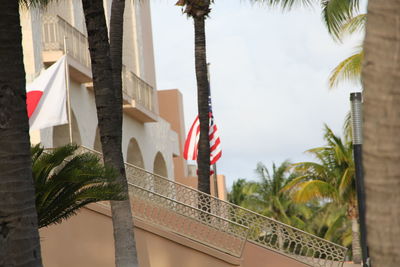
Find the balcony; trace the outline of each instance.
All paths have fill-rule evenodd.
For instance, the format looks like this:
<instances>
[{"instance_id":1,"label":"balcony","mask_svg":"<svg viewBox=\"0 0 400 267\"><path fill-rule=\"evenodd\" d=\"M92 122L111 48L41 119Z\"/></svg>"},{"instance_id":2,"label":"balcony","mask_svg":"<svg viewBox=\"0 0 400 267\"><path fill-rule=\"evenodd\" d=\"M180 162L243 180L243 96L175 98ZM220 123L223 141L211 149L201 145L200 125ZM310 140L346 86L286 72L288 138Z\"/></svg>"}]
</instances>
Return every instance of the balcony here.
<instances>
[{"instance_id":1,"label":"balcony","mask_svg":"<svg viewBox=\"0 0 400 267\"><path fill-rule=\"evenodd\" d=\"M125 112L129 115L144 123L147 122L157 122L157 115L155 114L154 91L153 87L141 79L134 73L128 70L123 66L122 74L123 94L123 107Z\"/></svg>"},{"instance_id":2,"label":"balcony","mask_svg":"<svg viewBox=\"0 0 400 267\"><path fill-rule=\"evenodd\" d=\"M70 74L73 79L81 83L92 83L92 77L90 56L87 37L77 29L59 16L47 15L42 16L42 34L43 60L46 65L50 65L58 60L64 53L64 39L66 44ZM154 91L153 87L148 84L140 78L134 73L128 70L123 66L122 76L123 90L123 108L125 113L141 122L157 122L157 116L155 112ZM92 85L87 87L91 89Z\"/></svg>"},{"instance_id":3,"label":"balcony","mask_svg":"<svg viewBox=\"0 0 400 267\"><path fill-rule=\"evenodd\" d=\"M71 77L81 83L87 83L92 81L91 66L87 37L59 16L44 15L42 18L42 34L43 60L45 65L49 65L58 60L64 53L65 48L64 45L64 40L65 38L66 48Z\"/></svg>"}]
</instances>

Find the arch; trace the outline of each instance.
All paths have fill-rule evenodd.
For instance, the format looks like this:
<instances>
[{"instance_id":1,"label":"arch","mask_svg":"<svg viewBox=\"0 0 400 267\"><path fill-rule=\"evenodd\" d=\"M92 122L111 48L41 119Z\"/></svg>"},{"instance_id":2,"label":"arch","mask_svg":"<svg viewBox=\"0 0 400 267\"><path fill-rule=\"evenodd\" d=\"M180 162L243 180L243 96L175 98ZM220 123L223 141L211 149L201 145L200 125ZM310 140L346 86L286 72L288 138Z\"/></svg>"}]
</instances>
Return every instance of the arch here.
<instances>
[{"instance_id":1,"label":"arch","mask_svg":"<svg viewBox=\"0 0 400 267\"><path fill-rule=\"evenodd\" d=\"M69 139L69 124L63 124L65 125L61 125L53 127L53 147L60 147L60 146L68 144L70 140ZM80 145L82 144L81 137L79 129L75 115L73 111L71 111L72 123L72 139L73 143Z\"/></svg>"},{"instance_id":2,"label":"arch","mask_svg":"<svg viewBox=\"0 0 400 267\"><path fill-rule=\"evenodd\" d=\"M167 169L165 160L164 159L164 158L160 152L158 152L154 160L153 171L154 173L164 177L168 177Z\"/></svg>"},{"instance_id":3,"label":"arch","mask_svg":"<svg viewBox=\"0 0 400 267\"><path fill-rule=\"evenodd\" d=\"M99 129L97 126L96 131L96 133L94 142L93 147L94 150L99 152L102 153L102 148L100 136Z\"/></svg>"},{"instance_id":4,"label":"arch","mask_svg":"<svg viewBox=\"0 0 400 267\"><path fill-rule=\"evenodd\" d=\"M126 161L129 163L139 167L144 168L144 163L141 151L138 143L135 138L131 138L129 142L128 148Z\"/></svg>"}]
</instances>

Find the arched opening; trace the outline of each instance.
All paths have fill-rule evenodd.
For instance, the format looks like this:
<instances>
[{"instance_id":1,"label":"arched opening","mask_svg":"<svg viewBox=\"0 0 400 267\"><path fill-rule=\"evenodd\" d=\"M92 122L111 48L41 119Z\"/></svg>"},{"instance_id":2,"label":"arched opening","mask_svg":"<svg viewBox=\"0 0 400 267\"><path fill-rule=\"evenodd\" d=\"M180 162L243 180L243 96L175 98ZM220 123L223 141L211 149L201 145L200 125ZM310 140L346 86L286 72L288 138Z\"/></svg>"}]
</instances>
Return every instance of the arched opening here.
<instances>
[{"instance_id":1,"label":"arched opening","mask_svg":"<svg viewBox=\"0 0 400 267\"><path fill-rule=\"evenodd\" d=\"M159 151L156 155L154 162L153 171L154 173L164 177L166 177L168 176L167 171L166 163L161 153Z\"/></svg>"},{"instance_id":2,"label":"arched opening","mask_svg":"<svg viewBox=\"0 0 400 267\"><path fill-rule=\"evenodd\" d=\"M144 163L141 151L139 146L138 143L135 138L132 138L129 143L128 148L126 161L129 163L139 167L144 168Z\"/></svg>"},{"instance_id":3,"label":"arched opening","mask_svg":"<svg viewBox=\"0 0 400 267\"><path fill-rule=\"evenodd\" d=\"M53 127L53 147L59 147L67 144L70 142L69 133L69 124L64 124L66 125L61 125ZM80 145L82 144L81 137L79 129L75 115L73 111L71 111L72 123L72 139L73 143Z\"/></svg>"},{"instance_id":4,"label":"arched opening","mask_svg":"<svg viewBox=\"0 0 400 267\"><path fill-rule=\"evenodd\" d=\"M99 152L102 153L102 148L100 136L99 129L98 127L96 130L96 132L93 148L94 150Z\"/></svg>"}]
</instances>

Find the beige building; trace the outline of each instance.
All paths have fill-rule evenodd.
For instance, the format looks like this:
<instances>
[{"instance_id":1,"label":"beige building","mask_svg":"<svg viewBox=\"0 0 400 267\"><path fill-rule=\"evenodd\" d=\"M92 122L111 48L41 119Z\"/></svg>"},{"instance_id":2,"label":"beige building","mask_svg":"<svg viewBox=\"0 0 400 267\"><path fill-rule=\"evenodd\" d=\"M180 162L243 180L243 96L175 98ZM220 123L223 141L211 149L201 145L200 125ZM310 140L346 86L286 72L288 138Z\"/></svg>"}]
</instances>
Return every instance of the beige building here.
<instances>
[{"instance_id":1,"label":"beige building","mask_svg":"<svg viewBox=\"0 0 400 267\"><path fill-rule=\"evenodd\" d=\"M155 74L151 27L150 12L148 5L134 1L127 1L124 32L123 81L123 97L124 103L123 126L123 137L122 144L124 157L127 162L157 173L166 177L174 178L173 158L179 155L179 147L178 136L169 123L159 114ZM101 150L100 140L98 135L96 110L92 85L90 59L87 42L85 24L80 0L58 1L50 6L45 11L33 10L24 12L22 17L24 58L28 81L34 79L42 69L58 60L64 53L64 37L66 42L70 77L69 82L72 116L73 142L95 150ZM33 143L41 142L45 147L56 147L69 142L69 136L68 125L62 125L31 133ZM109 21L111 1L105 1L107 21Z\"/></svg>"},{"instance_id":2,"label":"beige building","mask_svg":"<svg viewBox=\"0 0 400 267\"><path fill-rule=\"evenodd\" d=\"M123 60L123 148L133 212L140 267L189 267L218 266L269 267L323 266L340 267L347 251L341 247L271 219L225 202L226 193L223 175L218 178L218 198L197 191L197 178L190 174L187 164L181 155L185 136L182 97L178 90L156 91L156 85L149 1L126 1ZM20 12L23 35L24 60L28 81L32 81L43 68L55 62L67 51L72 114L71 118L73 141L87 148L101 152L92 84L92 79L84 19L80 0L57 1L44 11L33 9ZM40 230L44 266L49 267L115 267L111 216L109 203L96 203L82 209L78 215L59 225ZM31 132L32 143L40 142L47 147L55 147L69 142L68 125L64 125ZM108 23L112 0L104 0ZM216 194L212 181L212 192Z\"/></svg>"}]
</instances>

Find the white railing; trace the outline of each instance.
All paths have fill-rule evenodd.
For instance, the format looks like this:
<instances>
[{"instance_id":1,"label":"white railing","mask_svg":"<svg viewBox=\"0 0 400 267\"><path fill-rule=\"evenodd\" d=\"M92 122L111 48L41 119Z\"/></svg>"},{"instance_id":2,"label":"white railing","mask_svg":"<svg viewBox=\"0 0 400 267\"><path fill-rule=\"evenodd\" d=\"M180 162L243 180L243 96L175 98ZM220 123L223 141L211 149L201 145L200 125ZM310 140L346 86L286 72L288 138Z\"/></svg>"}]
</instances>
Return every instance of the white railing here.
<instances>
[{"instance_id":1,"label":"white railing","mask_svg":"<svg viewBox=\"0 0 400 267\"><path fill-rule=\"evenodd\" d=\"M90 52L89 54L88 41L86 35L82 33L59 16L47 15L43 15L42 20L42 42L44 51L64 51L64 37L66 37L67 53L87 68L91 69ZM134 73L127 70L125 66L123 66L122 74L123 92L124 96L129 99L134 100L149 110L154 112L153 87L144 81Z\"/></svg>"},{"instance_id":2,"label":"white railing","mask_svg":"<svg viewBox=\"0 0 400 267\"><path fill-rule=\"evenodd\" d=\"M123 92L124 96L129 99L134 100L149 110L154 112L153 89L153 87L141 79L133 72L127 70L125 66L123 66L122 73Z\"/></svg>"},{"instance_id":3,"label":"white railing","mask_svg":"<svg viewBox=\"0 0 400 267\"><path fill-rule=\"evenodd\" d=\"M183 221L173 230L210 246L237 256L243 248L243 238L247 235L247 241L288 256L298 261L314 267L342 267L347 253L347 248L341 246L280 222L214 197L184 185L155 174L125 162L126 173L133 202L141 203L133 207L135 216L141 216L137 211L144 205L140 214L147 214L143 219L152 221L153 223L163 225L165 217L173 220L181 216L212 228L201 230L206 232L190 235L191 228L185 228ZM219 229L227 241L226 234L230 234L233 245L223 245L214 243L212 231ZM82 151L91 151L101 156L99 152L82 147Z\"/></svg>"},{"instance_id":4,"label":"white railing","mask_svg":"<svg viewBox=\"0 0 400 267\"><path fill-rule=\"evenodd\" d=\"M59 16L43 15L42 20L42 42L44 51L64 51L64 38L66 38L67 48L67 53L87 68L91 69L90 55L88 45L87 37L82 33Z\"/></svg>"}]
</instances>

